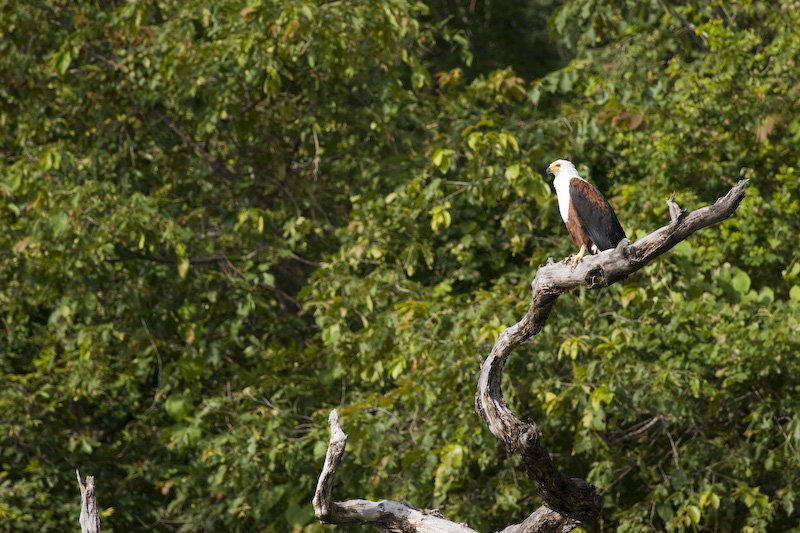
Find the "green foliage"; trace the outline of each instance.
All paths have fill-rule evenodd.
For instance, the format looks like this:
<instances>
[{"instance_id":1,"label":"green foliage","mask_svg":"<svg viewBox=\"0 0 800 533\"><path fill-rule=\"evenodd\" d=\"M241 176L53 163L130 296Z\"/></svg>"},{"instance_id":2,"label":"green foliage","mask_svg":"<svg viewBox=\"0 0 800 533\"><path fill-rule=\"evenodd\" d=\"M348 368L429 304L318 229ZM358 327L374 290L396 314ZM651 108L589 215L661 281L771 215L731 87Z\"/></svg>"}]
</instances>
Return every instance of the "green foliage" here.
<instances>
[{"instance_id":1,"label":"green foliage","mask_svg":"<svg viewBox=\"0 0 800 533\"><path fill-rule=\"evenodd\" d=\"M782 531L800 527L797 515L800 310L798 72L795 66L800 12L792 5L569 0L509 8L489 2L310 2L181 2L8 4L0 14L0 224L0 380L0 530L59 531L75 527L78 497L74 468L96 476L107 531L321 531L309 504L327 445L326 413L336 406L350 439L335 498L402 499L487 531L523 519L540 503L517 458L506 456L472 410L479 363L501 331L524 314L537 264L573 253L542 170L553 159L567 157L609 196L632 240L666 223L669 193L686 209L708 204L743 176L752 180L734 218L699 233L622 284L563 296L542 332L510 357L504 392L514 411L541 424L544 442L566 472L593 482L604 496L603 531Z\"/></svg>"}]
</instances>

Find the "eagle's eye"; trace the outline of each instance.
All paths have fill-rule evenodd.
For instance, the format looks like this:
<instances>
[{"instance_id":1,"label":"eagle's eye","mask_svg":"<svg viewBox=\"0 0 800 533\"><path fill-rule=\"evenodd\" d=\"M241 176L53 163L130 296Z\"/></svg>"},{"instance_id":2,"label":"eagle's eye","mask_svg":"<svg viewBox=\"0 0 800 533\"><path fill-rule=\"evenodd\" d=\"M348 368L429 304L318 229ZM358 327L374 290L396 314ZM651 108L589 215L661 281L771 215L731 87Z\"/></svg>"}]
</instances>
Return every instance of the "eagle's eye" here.
<instances>
[{"instance_id":1,"label":"eagle's eye","mask_svg":"<svg viewBox=\"0 0 800 533\"><path fill-rule=\"evenodd\" d=\"M559 170L561 165L560 164L556 164L553 166L553 170L555 171Z\"/></svg>"}]
</instances>

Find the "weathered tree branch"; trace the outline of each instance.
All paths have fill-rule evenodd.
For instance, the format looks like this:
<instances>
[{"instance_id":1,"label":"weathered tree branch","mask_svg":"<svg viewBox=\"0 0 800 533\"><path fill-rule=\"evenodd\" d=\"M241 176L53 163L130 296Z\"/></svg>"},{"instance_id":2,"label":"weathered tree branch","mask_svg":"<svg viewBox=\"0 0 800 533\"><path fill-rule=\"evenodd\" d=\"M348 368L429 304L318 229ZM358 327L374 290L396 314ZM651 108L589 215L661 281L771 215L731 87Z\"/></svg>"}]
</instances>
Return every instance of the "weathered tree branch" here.
<instances>
[{"instance_id":1,"label":"weathered tree branch","mask_svg":"<svg viewBox=\"0 0 800 533\"><path fill-rule=\"evenodd\" d=\"M332 491L335 473L339 466L344 453L347 437L338 422L338 413L334 408L329 415L329 423L331 430L331 437L322 472L319 479L313 501L316 518L322 522L332 524L351 523L370 524L381 531L396 533L478 533L464 525L445 520L437 510L419 510L406 503L384 500L377 502L359 499L342 502L333 502Z\"/></svg>"},{"instance_id":2,"label":"weathered tree branch","mask_svg":"<svg viewBox=\"0 0 800 533\"><path fill-rule=\"evenodd\" d=\"M714 204L689 213L680 209L674 201L674 193L667 201L671 219L670 224L655 231L631 245L624 239L615 249L584 258L573 270L569 261L549 264L539 269L532 283L533 296L529 309L521 321L505 330L499 337L489 356L482 364L476 400L476 409L496 438L502 441L509 451L520 453L528 473L539 485L539 493L545 505L566 517L582 521L591 520L599 514L603 503L594 488L582 479L570 478L559 472L547 452L540 444L541 433L536 423L523 423L513 415L504 402L501 386L502 370L510 352L526 340L541 331L558 296L576 287L596 288L611 285L643 267L656 257L664 253L696 231L727 218L735 211L744 196L744 187L748 180L743 180Z\"/></svg>"},{"instance_id":3,"label":"weathered tree branch","mask_svg":"<svg viewBox=\"0 0 800 533\"><path fill-rule=\"evenodd\" d=\"M501 333L488 358L482 363L476 399L476 409L492 433L512 452L520 453L528 475L539 484L539 492L544 504L521 523L507 527L501 533L569 532L581 522L593 520L601 511L602 501L592 485L581 479L570 478L559 471L546 450L540 444L541 432L535 423L523 423L511 413L504 401L501 386L502 370L511 351L542 329L558 296L576 287L596 288L609 286L635 272L698 230L723 220L732 215L743 198L747 180L743 180L714 204L689 213L681 209L674 201L674 193L667 201L672 222L632 244L625 239L614 249L584 258L573 270L568 259L540 267L532 283L532 301L524 318ZM334 475L340 464L347 438L338 423L338 415L334 409L328 418L332 434L325 462L313 501L316 517L324 523L351 523L370 524L382 531L409 533L414 532L465 533L474 531L465 525L447 521L436 511L416 509L405 503L386 501L351 500L346 502L334 502L331 497Z\"/></svg>"},{"instance_id":4,"label":"weathered tree branch","mask_svg":"<svg viewBox=\"0 0 800 533\"><path fill-rule=\"evenodd\" d=\"M81 477L79 472L76 468L76 473L81 492L81 508L79 520L82 533L100 533L100 524L99 511L97 505L95 489L95 480L94 476L86 476L85 482Z\"/></svg>"}]
</instances>

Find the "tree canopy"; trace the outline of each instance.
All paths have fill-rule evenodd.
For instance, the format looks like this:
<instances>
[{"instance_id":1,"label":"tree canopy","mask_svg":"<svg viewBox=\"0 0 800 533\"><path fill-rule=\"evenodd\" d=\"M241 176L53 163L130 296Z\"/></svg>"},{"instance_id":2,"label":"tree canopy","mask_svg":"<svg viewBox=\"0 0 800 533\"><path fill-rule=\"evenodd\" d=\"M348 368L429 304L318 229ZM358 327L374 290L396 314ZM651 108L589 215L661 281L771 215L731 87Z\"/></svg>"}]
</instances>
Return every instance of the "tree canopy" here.
<instances>
[{"instance_id":1,"label":"tree canopy","mask_svg":"<svg viewBox=\"0 0 800 533\"><path fill-rule=\"evenodd\" d=\"M518 461L501 450L472 408L479 363L501 331L524 315L537 265L574 253L543 170L553 159L568 158L609 198L632 241L669 221L665 199L672 191L684 209L709 204L742 178L752 178L737 216L693 237L622 284L562 297L543 332L508 360L505 398L521 419L535 418L563 470L596 485L603 498L602 531L785 531L800 527L796 490L800 481L800 183L797 172L800 143L800 7L797 3L539 0L519 6L485 0L223 1L42 2L7 2L0 13L0 374L0 530L48 532L75 528L79 498L74 468L96 477L104 531L323 531L309 505L328 441L327 413L336 406L350 437L339 497L388 498L441 509L448 518L490 531L527 516L539 502Z\"/></svg>"}]
</instances>

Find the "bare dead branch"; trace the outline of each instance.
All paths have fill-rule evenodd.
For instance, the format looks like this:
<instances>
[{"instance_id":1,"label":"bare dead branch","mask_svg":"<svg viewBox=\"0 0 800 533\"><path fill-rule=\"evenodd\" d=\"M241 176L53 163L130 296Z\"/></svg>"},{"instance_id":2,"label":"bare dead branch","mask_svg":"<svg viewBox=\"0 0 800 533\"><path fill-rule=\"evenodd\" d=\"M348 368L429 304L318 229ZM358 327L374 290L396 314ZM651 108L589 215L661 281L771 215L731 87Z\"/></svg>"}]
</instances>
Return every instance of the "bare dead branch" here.
<instances>
[{"instance_id":1,"label":"bare dead branch","mask_svg":"<svg viewBox=\"0 0 800 533\"><path fill-rule=\"evenodd\" d=\"M558 296L576 287L598 288L608 286L630 275L698 230L728 218L736 209L744 196L744 187L748 180L743 180L714 204L689 213L679 209L672 195L668 202L672 222L630 245L626 238L615 249L585 258L573 270L568 260L540 267L532 283L532 301L526 314L521 321L505 330L499 337L488 358L482 363L476 400L476 409L496 438L502 441L509 451L520 453L528 473L539 485L539 493L545 505L566 517L582 521L592 520L601 511L602 501L592 485L581 479L567 477L558 470L547 452L540 444L541 433L536 423L523 423L511 413L504 401L501 386L502 370L511 351L542 329Z\"/></svg>"},{"instance_id":2,"label":"bare dead branch","mask_svg":"<svg viewBox=\"0 0 800 533\"><path fill-rule=\"evenodd\" d=\"M338 413L334 408L329 415L329 423L331 430L331 437L322 472L319 479L313 501L316 518L324 523L335 524L349 523L370 524L381 531L396 533L418 532L423 533L477 533L465 525L454 523L443 518L439 512L434 510L419 510L406 503L384 500L377 502L359 499L342 502L334 502L332 498L332 489L335 475L344 453L347 437L338 422Z\"/></svg>"},{"instance_id":3,"label":"bare dead branch","mask_svg":"<svg viewBox=\"0 0 800 533\"><path fill-rule=\"evenodd\" d=\"M79 521L81 526L82 533L100 533L100 521L96 498L95 487L95 480L94 476L87 476L84 482L77 468L76 473L81 492L81 508Z\"/></svg>"},{"instance_id":4,"label":"bare dead branch","mask_svg":"<svg viewBox=\"0 0 800 533\"><path fill-rule=\"evenodd\" d=\"M543 505L541 506L524 521L522 523L509 526L497 533L568 533L577 527L579 522L575 520L567 519L555 511Z\"/></svg>"},{"instance_id":5,"label":"bare dead branch","mask_svg":"<svg viewBox=\"0 0 800 533\"><path fill-rule=\"evenodd\" d=\"M488 357L482 364L476 400L476 409L496 438L503 442L509 451L520 453L529 476L538 483L540 495L544 504L521 523L506 527L501 533L567 533L583 522L593 520L601 510L602 500L592 485L581 479L567 477L558 470L547 451L540 444L541 432L535 423L523 423L511 413L504 401L501 386L502 370L511 351L542 329L558 296L576 287L598 288L608 286L630 275L698 230L728 218L736 209L744 196L744 187L748 180L743 180L714 204L689 213L680 209L674 200L674 195L667 200L671 222L631 245L625 238L615 249L585 258L573 269L568 260L540 267L532 283L532 301L526 314L521 321L502 332ZM331 438L313 502L316 517L322 522L331 524L348 523L369 524L381 531L396 533L475 533L469 527L446 520L436 510L419 510L405 503L383 500L376 502L366 500L332 501L332 488L335 474L341 463L347 438L338 422L338 414L334 409L330 415Z\"/></svg>"},{"instance_id":6,"label":"bare dead branch","mask_svg":"<svg viewBox=\"0 0 800 533\"><path fill-rule=\"evenodd\" d=\"M334 502L332 496L335 474L339 467L345 450L347 436L342 429L338 421L338 413L334 408L329 415L329 423L331 430L331 437L325 460L312 503L316 518L323 523L334 524L350 523L371 525L380 531L391 533L478 533L466 525L446 520L438 510L419 510L406 503L387 500L375 501L356 499L343 502ZM498 533L566 533L577 527L578 521L567 518L544 506L542 506L522 523L509 526Z\"/></svg>"}]
</instances>

